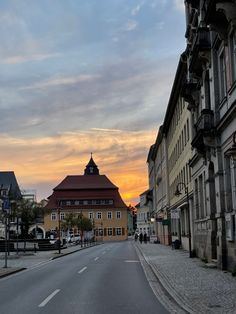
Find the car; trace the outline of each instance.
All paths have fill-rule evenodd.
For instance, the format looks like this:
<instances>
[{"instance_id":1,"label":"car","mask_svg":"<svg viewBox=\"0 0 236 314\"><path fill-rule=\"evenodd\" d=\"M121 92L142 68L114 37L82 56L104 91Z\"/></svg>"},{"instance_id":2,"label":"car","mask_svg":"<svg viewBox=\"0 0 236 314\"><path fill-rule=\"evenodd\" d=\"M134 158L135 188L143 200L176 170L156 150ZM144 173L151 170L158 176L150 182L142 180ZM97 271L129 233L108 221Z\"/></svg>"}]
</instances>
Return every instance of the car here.
<instances>
[{"instance_id":1,"label":"car","mask_svg":"<svg viewBox=\"0 0 236 314\"><path fill-rule=\"evenodd\" d=\"M80 241L81 239L80 234L70 234L66 239L67 243L75 243Z\"/></svg>"}]
</instances>

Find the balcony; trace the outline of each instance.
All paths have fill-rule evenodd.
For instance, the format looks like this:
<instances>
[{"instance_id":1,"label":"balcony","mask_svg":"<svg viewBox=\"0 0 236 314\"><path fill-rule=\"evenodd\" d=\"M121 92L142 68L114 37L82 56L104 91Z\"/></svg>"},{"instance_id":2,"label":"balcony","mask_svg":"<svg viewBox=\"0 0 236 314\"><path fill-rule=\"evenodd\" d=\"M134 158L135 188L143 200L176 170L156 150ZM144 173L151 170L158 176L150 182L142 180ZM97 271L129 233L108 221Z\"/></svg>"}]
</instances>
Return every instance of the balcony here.
<instances>
[{"instance_id":1,"label":"balcony","mask_svg":"<svg viewBox=\"0 0 236 314\"><path fill-rule=\"evenodd\" d=\"M200 152L204 153L207 147L214 147L215 143L215 137L214 118L214 114L212 110L208 109L203 109L199 118L196 124L195 125L195 135L193 139L191 144L193 148L195 148Z\"/></svg>"},{"instance_id":2,"label":"balcony","mask_svg":"<svg viewBox=\"0 0 236 314\"><path fill-rule=\"evenodd\" d=\"M196 79L192 78L190 79L184 83L181 91L181 95L188 104L188 109L190 110L195 107L197 101L199 97L199 93L200 87L199 81Z\"/></svg>"},{"instance_id":3,"label":"balcony","mask_svg":"<svg viewBox=\"0 0 236 314\"><path fill-rule=\"evenodd\" d=\"M199 27L197 31L192 43L191 50L191 56L189 69L191 73L192 72L197 74L197 76L201 77L203 64L204 64L210 61L210 52L211 46L209 29L206 27Z\"/></svg>"}]
</instances>

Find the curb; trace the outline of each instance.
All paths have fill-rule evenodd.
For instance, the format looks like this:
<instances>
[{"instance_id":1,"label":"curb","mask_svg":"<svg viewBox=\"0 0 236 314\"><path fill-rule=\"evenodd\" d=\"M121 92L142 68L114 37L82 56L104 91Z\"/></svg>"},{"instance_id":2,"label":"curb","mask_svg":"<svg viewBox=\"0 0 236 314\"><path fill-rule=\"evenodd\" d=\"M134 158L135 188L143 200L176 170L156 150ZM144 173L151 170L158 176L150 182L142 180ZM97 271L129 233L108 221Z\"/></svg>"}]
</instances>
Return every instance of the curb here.
<instances>
[{"instance_id":1,"label":"curb","mask_svg":"<svg viewBox=\"0 0 236 314\"><path fill-rule=\"evenodd\" d=\"M103 244L104 243L98 244L91 246L81 247L73 251L69 252L63 254L62 252L61 255L55 256L51 258L50 259L50 260L54 260L65 256L68 255L72 254L79 251L90 248Z\"/></svg>"},{"instance_id":2,"label":"curb","mask_svg":"<svg viewBox=\"0 0 236 314\"><path fill-rule=\"evenodd\" d=\"M28 269L26 268L21 268L17 269L11 270L9 268L9 272L8 272L1 274L0 273L0 278L3 278L19 272Z\"/></svg>"},{"instance_id":3,"label":"curb","mask_svg":"<svg viewBox=\"0 0 236 314\"><path fill-rule=\"evenodd\" d=\"M103 244L104 243L100 243L92 246L82 247L81 249L81 247L73 251L69 252L63 254L63 253L60 255L49 258L48 261L51 261L74 253L85 249L90 248ZM0 279L11 275L27 269L30 269L30 267L28 268L23 267L16 269L17 268L10 270L10 268L9 266L9 271L5 271L7 272L1 274L0 272ZM40 262L39 266L41 264Z\"/></svg>"},{"instance_id":4,"label":"curb","mask_svg":"<svg viewBox=\"0 0 236 314\"><path fill-rule=\"evenodd\" d=\"M161 272L149 262L147 258L140 248L136 245L135 246L136 248L140 253L144 259L151 269L155 276L158 280L165 291L173 301L177 303L183 310L190 314L196 314L196 312L191 309L188 304L182 301L183 297L182 297L176 293L175 289L173 288L169 282Z\"/></svg>"}]
</instances>

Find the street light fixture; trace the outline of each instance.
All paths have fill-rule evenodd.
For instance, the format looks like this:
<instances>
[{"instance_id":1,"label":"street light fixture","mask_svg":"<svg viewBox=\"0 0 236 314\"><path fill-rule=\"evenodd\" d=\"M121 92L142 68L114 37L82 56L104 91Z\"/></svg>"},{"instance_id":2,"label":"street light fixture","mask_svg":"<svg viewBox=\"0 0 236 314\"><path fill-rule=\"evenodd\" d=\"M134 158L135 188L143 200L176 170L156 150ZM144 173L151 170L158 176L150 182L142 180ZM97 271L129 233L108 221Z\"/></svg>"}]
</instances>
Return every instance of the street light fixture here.
<instances>
[{"instance_id":1,"label":"street light fixture","mask_svg":"<svg viewBox=\"0 0 236 314\"><path fill-rule=\"evenodd\" d=\"M180 189L181 185L184 189L184 193L185 192L187 198L188 214L188 230L189 248L189 257L192 258L193 256L192 257L191 241L191 237L190 220L190 213L189 198L189 194L187 185L183 182L179 182L176 187L175 196L179 197L182 193Z\"/></svg>"}]
</instances>

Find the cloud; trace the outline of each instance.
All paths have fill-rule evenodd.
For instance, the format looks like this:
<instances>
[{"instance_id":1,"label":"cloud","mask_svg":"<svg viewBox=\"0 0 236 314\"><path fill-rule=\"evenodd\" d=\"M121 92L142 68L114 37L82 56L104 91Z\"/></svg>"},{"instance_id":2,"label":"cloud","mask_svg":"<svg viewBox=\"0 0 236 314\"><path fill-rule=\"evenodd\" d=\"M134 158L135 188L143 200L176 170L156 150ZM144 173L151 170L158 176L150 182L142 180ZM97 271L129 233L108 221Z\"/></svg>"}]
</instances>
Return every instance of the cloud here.
<instances>
[{"instance_id":1,"label":"cloud","mask_svg":"<svg viewBox=\"0 0 236 314\"><path fill-rule=\"evenodd\" d=\"M46 59L58 57L62 56L61 55L60 53L55 53L51 54L42 54L28 55L22 56L24 55L18 55L7 57L0 59L0 63L5 64L17 64L34 61L42 61Z\"/></svg>"},{"instance_id":2,"label":"cloud","mask_svg":"<svg viewBox=\"0 0 236 314\"><path fill-rule=\"evenodd\" d=\"M124 31L128 31L126 32L132 31L136 29L138 25L138 22L134 20L130 20L126 22L122 29Z\"/></svg>"},{"instance_id":3,"label":"cloud","mask_svg":"<svg viewBox=\"0 0 236 314\"><path fill-rule=\"evenodd\" d=\"M184 1L182 0L173 0L174 2L175 8L182 13L185 13L185 8Z\"/></svg>"},{"instance_id":4,"label":"cloud","mask_svg":"<svg viewBox=\"0 0 236 314\"><path fill-rule=\"evenodd\" d=\"M126 204L138 202L137 196L147 188L147 180L144 174L146 171L146 160L148 151L150 146L155 140L156 130L125 131L121 130L103 130L95 127L95 129L86 131L81 130L70 132L59 133L50 137L49 136L40 138L34 137L29 138L17 137L12 137L5 134L0 134L1 166L1 170L14 170L21 187L28 188L30 187L37 188L37 193L41 199L48 196L52 193L52 188L56 186L66 175L78 174L82 174L85 167L88 162L91 150L93 153L94 159L100 170L100 174L106 174L119 188ZM45 192L45 186L52 186Z\"/></svg>"},{"instance_id":5,"label":"cloud","mask_svg":"<svg viewBox=\"0 0 236 314\"><path fill-rule=\"evenodd\" d=\"M70 85L77 84L82 82L86 82L99 78L99 75L84 75L86 74L82 75L67 77L58 77L50 79L40 82L34 84L30 86L27 86L19 88L19 90L35 89L46 88L55 87L63 85Z\"/></svg>"}]
</instances>

